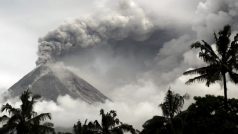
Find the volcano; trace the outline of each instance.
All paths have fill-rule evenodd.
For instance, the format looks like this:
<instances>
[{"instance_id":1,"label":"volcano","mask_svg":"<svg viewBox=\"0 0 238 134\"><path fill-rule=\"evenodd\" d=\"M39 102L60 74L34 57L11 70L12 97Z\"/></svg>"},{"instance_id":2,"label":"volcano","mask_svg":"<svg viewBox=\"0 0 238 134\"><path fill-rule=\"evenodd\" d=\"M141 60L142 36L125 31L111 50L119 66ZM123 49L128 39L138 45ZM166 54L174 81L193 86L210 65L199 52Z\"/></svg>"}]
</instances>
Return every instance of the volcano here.
<instances>
[{"instance_id":1,"label":"volcano","mask_svg":"<svg viewBox=\"0 0 238 134\"><path fill-rule=\"evenodd\" d=\"M91 104L92 103L99 102L104 103L108 98L98 90L87 82L81 78L76 75L72 72L65 68L60 67L56 67L48 65L42 65L37 67L32 71L26 75L11 87L9 89L11 96L18 96L22 94L22 92L28 89L34 94L38 94L40 95L45 99L50 100L57 101L58 96L68 95L72 97L73 98L81 99L81 100Z\"/></svg>"}]
</instances>

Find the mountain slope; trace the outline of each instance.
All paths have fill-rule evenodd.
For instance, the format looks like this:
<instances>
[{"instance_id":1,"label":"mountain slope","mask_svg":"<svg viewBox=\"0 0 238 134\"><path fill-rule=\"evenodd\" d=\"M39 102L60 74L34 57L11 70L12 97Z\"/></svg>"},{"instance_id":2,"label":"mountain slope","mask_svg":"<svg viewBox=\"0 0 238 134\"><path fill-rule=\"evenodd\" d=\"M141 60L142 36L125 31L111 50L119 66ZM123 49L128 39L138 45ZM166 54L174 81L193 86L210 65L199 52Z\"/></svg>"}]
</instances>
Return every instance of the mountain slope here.
<instances>
[{"instance_id":1,"label":"mountain slope","mask_svg":"<svg viewBox=\"0 0 238 134\"><path fill-rule=\"evenodd\" d=\"M61 95L65 95L67 94L74 98L78 98L88 103L100 102L104 102L108 98L104 95L98 90L84 80L80 78L73 73L66 69L62 68L55 68L50 66L44 65L40 66L39 66L32 71L26 75L24 77L11 87L10 86L9 90L12 96L16 96L20 95L23 91L29 88L35 94L40 94L43 98L56 101L58 96Z\"/></svg>"}]
</instances>

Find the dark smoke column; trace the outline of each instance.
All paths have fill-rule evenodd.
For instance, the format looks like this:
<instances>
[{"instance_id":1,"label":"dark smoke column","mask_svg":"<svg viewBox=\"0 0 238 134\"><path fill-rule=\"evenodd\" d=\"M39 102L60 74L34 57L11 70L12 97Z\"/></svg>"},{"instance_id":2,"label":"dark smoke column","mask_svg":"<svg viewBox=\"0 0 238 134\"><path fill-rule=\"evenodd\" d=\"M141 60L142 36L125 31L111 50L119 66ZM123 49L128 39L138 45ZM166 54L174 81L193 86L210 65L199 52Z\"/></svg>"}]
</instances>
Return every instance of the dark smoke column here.
<instances>
[{"instance_id":1,"label":"dark smoke column","mask_svg":"<svg viewBox=\"0 0 238 134\"><path fill-rule=\"evenodd\" d=\"M143 10L136 4L132 1L128 0L127 2L123 0L118 3L116 7L113 7L112 11L108 14L103 16L95 16L97 15L91 17L86 20L76 20L72 22L63 24L56 29L50 32L43 38L39 39L38 58L35 64L39 65L49 63L56 62L58 57L62 56L62 54L67 54L67 51L71 49L79 49L88 47L92 47L99 44L108 42L108 40L113 40L117 41L122 40L127 38L131 38L135 40L144 40L152 33L154 28L155 28L154 24L151 19L147 17Z\"/></svg>"}]
</instances>

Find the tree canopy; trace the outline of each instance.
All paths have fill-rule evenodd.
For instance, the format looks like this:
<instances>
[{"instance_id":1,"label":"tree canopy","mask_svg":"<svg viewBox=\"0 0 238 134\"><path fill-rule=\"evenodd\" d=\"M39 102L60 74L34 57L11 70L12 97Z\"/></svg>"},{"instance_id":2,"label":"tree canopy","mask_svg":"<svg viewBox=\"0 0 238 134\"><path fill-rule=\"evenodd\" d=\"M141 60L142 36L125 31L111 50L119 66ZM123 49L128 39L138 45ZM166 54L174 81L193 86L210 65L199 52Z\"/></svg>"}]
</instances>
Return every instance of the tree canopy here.
<instances>
[{"instance_id":1,"label":"tree canopy","mask_svg":"<svg viewBox=\"0 0 238 134\"><path fill-rule=\"evenodd\" d=\"M0 130L1 133L8 133L13 134L11 133L24 134L35 134L50 133L54 133L53 123L47 122L41 123L47 119L51 119L51 114L49 113L43 113L39 114L32 109L34 105L40 97L39 95L32 95L32 93L28 90L23 92L23 93L20 97L20 99L22 103L20 107L21 108L15 108L9 104L8 103L2 106L1 111L2 112L7 112L8 114L0 117L0 122L5 123L1 129Z\"/></svg>"},{"instance_id":2,"label":"tree canopy","mask_svg":"<svg viewBox=\"0 0 238 134\"><path fill-rule=\"evenodd\" d=\"M202 41L202 42L198 41L192 44L191 48L199 49L199 56L206 64L206 66L190 70L184 72L184 75L198 74L199 75L195 77L190 79L185 83L188 84L192 83L196 81L205 81L207 86L214 83L218 81L223 81L224 89L224 95L225 105L227 105L227 87L226 83L227 79L226 77L229 76L231 82L238 83L238 73L237 75L238 67L238 61L237 57L238 53L238 34L235 36L232 42L230 41L231 31L231 27L227 24L218 34L214 33L214 37L215 41L214 49L210 44L203 40Z\"/></svg>"}]
</instances>

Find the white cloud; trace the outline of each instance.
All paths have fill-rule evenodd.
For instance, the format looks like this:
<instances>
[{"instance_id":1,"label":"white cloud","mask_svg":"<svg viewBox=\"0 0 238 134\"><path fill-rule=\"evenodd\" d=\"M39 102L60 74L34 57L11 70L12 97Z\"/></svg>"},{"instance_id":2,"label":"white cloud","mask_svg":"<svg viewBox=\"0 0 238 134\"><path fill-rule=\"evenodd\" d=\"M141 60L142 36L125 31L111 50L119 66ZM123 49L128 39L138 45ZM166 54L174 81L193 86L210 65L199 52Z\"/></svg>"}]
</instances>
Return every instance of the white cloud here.
<instances>
[{"instance_id":1,"label":"white cloud","mask_svg":"<svg viewBox=\"0 0 238 134\"><path fill-rule=\"evenodd\" d=\"M140 129L141 129L144 122L155 115L161 115L161 111L159 110L158 105L160 103L161 99L160 99L155 103L148 101L142 101L134 102L133 104L129 104L125 101L113 101L115 102L108 101L103 104L88 104L78 99L73 99L67 95L65 96L61 96L57 99L57 103L56 103L52 101L47 101L43 100L35 104L34 110L38 112L39 113L46 113L48 112L52 114L52 120L50 120L54 123L55 127L72 128L73 124L74 124L79 120L83 122L87 119L88 121L92 121L96 120L101 121L100 113L99 113L102 108L107 112L111 110L116 110L118 117L122 122L134 125L135 128ZM15 107L19 107L22 103L17 99L11 99L7 101L7 102ZM5 104L7 103L1 100L0 105ZM134 96L133 93L132 96Z\"/></svg>"}]
</instances>

